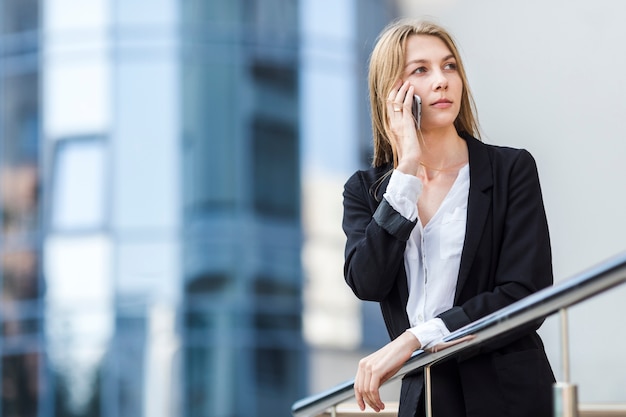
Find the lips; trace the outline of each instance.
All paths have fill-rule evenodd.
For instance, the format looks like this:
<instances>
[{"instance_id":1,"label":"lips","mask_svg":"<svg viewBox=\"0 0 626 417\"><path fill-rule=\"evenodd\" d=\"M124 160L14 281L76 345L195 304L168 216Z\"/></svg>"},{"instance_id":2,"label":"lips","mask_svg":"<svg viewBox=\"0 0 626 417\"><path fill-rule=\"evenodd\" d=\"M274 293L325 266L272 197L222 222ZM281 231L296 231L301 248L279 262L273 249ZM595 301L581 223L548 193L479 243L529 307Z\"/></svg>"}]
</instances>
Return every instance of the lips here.
<instances>
[{"instance_id":1,"label":"lips","mask_svg":"<svg viewBox=\"0 0 626 417\"><path fill-rule=\"evenodd\" d=\"M451 106L453 102L445 98L442 98L436 101L431 104L432 107L441 108L447 108Z\"/></svg>"}]
</instances>

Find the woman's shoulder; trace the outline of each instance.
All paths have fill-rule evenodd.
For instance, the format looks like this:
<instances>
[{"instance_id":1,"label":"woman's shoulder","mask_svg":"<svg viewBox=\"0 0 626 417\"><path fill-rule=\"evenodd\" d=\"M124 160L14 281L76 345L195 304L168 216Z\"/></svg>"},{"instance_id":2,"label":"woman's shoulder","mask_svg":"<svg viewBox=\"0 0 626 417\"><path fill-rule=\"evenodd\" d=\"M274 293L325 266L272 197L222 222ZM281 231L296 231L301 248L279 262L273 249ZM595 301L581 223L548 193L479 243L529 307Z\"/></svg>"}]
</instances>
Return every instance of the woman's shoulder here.
<instances>
[{"instance_id":1,"label":"woman's shoulder","mask_svg":"<svg viewBox=\"0 0 626 417\"><path fill-rule=\"evenodd\" d=\"M473 137L465 137L466 140L470 149L470 154L474 151L473 153L483 153L488 156L492 162L503 164L514 164L520 160L534 163L534 159L531 153L527 149L503 145L498 145L484 142Z\"/></svg>"},{"instance_id":2,"label":"woman's shoulder","mask_svg":"<svg viewBox=\"0 0 626 417\"><path fill-rule=\"evenodd\" d=\"M360 169L356 171L350 176L346 182L346 184L357 182L361 182L365 184L371 184L375 183L379 181L392 171L392 164L386 164L381 166L375 167L370 167L366 169Z\"/></svg>"},{"instance_id":3,"label":"woman's shoulder","mask_svg":"<svg viewBox=\"0 0 626 417\"><path fill-rule=\"evenodd\" d=\"M378 199L381 198L386 188L387 183L393 168L391 164L386 164L381 166L364 169L360 169L356 171L349 177L345 183L344 188L348 190L356 191L357 189L361 189Z\"/></svg>"}]
</instances>

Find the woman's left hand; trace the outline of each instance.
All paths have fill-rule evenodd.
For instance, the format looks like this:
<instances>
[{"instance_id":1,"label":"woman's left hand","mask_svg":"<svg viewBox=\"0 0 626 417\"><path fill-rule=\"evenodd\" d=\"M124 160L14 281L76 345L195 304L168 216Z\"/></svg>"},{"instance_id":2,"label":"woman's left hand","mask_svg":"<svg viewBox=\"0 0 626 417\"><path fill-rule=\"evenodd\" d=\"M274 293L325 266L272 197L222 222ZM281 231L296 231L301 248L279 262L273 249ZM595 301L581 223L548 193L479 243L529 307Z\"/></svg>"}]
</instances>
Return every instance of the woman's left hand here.
<instances>
[{"instance_id":1,"label":"woman's left hand","mask_svg":"<svg viewBox=\"0 0 626 417\"><path fill-rule=\"evenodd\" d=\"M384 409L384 404L380 398L379 388L386 381L398 372L403 365L411 356L413 352L421 347L419 340L411 332L404 332L404 333L377 351L360 360L354 384L355 397L360 409L364 410L367 403L374 411L378 412Z\"/></svg>"}]
</instances>

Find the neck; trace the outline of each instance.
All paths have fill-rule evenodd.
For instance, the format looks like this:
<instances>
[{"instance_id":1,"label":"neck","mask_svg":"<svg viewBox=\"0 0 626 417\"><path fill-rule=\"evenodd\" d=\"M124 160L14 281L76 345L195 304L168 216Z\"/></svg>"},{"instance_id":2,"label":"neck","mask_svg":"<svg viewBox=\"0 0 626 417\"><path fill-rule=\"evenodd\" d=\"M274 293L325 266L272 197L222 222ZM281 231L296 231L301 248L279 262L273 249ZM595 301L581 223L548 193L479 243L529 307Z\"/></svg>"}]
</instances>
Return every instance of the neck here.
<instances>
[{"instance_id":1,"label":"neck","mask_svg":"<svg viewBox=\"0 0 626 417\"><path fill-rule=\"evenodd\" d=\"M441 170L452 169L466 163L468 158L467 147L464 140L457 134L456 130L453 126L450 128L434 131L423 132L423 141L421 163L424 166L436 170Z\"/></svg>"}]
</instances>

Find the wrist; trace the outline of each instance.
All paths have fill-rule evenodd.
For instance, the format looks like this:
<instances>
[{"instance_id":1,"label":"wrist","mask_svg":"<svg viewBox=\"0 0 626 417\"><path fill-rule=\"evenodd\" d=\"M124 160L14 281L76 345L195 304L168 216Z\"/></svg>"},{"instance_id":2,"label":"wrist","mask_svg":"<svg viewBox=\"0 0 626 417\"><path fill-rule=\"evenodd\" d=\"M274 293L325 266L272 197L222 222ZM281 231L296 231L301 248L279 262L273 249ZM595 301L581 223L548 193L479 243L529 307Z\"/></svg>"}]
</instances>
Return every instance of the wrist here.
<instances>
[{"instance_id":1,"label":"wrist","mask_svg":"<svg viewBox=\"0 0 626 417\"><path fill-rule=\"evenodd\" d=\"M417 175L419 168L419 163L416 158L416 160L415 161L407 160L400 160L396 169L406 174L410 175L417 176Z\"/></svg>"},{"instance_id":2,"label":"wrist","mask_svg":"<svg viewBox=\"0 0 626 417\"><path fill-rule=\"evenodd\" d=\"M413 351L420 349L422 346L420 341L415 334L414 334L409 330L407 329L403 334L401 337L403 337L405 342L407 346L408 347Z\"/></svg>"}]
</instances>

